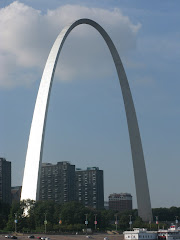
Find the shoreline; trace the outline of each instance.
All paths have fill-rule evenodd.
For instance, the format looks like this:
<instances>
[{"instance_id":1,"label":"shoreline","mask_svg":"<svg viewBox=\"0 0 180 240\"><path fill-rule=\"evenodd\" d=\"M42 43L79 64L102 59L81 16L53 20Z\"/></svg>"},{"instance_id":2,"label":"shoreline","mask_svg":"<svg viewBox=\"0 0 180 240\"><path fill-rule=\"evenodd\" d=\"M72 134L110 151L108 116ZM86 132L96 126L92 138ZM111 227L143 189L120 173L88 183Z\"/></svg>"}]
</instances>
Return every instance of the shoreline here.
<instances>
[{"instance_id":1,"label":"shoreline","mask_svg":"<svg viewBox=\"0 0 180 240\"><path fill-rule=\"evenodd\" d=\"M51 239L49 240L82 240L91 239L100 240L104 240L105 237L108 240L122 240L124 239L123 234L111 234L113 235L106 233L95 233L97 234L78 235L62 234L58 235L44 234L30 234L18 235L17 233L17 239L22 240L28 239L30 240L31 238L28 238L29 235L34 235L35 237L36 238L32 238L37 240L37 237L41 236L42 237L46 237ZM7 235L13 235L11 234L1 234L0 236L0 240L3 240L8 239L4 237Z\"/></svg>"}]
</instances>

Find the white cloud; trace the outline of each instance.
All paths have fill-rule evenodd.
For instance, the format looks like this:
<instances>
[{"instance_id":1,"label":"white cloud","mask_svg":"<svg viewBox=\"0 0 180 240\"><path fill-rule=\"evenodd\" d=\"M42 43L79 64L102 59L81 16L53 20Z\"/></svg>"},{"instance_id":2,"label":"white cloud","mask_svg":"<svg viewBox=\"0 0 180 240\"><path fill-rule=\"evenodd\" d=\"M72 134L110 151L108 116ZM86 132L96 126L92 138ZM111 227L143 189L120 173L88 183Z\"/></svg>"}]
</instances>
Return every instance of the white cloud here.
<instances>
[{"instance_id":1,"label":"white cloud","mask_svg":"<svg viewBox=\"0 0 180 240\"><path fill-rule=\"evenodd\" d=\"M136 47L136 36L141 24L134 25L127 16L124 16L118 8L111 11L98 8L90 8L77 5L68 5L62 6L54 10L50 10L45 14L22 3L15 1L7 7L0 9L0 62L2 67L0 77L0 87L12 87L22 85L26 86L32 83L41 76L45 63L51 47L61 29L67 24L79 18L90 18L96 21L105 28L111 37L121 54L126 54L127 51ZM56 76L61 80L71 80L77 78L84 78L88 76L89 78L98 77L110 76L112 69L108 68L111 59L107 57L109 53L101 38L96 31L89 26L78 26L79 29L74 29L68 38L63 49L57 69Z\"/></svg>"}]
</instances>

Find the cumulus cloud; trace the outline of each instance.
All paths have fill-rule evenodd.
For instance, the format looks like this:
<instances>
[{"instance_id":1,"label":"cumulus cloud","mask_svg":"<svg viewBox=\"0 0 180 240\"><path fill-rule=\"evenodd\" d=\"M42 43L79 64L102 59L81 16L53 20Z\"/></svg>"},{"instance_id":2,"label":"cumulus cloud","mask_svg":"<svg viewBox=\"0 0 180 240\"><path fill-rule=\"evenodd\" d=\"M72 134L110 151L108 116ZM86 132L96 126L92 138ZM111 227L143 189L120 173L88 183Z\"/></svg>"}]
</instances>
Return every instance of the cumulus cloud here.
<instances>
[{"instance_id":1,"label":"cumulus cloud","mask_svg":"<svg viewBox=\"0 0 180 240\"><path fill-rule=\"evenodd\" d=\"M117 47L120 54L126 54L126 52L136 47L136 36L141 24L134 25L128 17L123 15L119 9L115 9L111 11L98 8L92 8L76 5L68 5L62 6L54 10L48 10L45 14L22 3L16 1L4 8L0 9L0 60L1 66L0 83L0 87L13 87L22 85L26 86L31 84L41 77L42 72L51 47L57 36L64 26L77 19L82 18L90 18L98 22L109 34ZM98 33L91 26L78 26L69 36L66 41L60 57L56 72L57 79L62 80L72 80L78 78L108 77L112 74L112 69L108 67L111 59L107 48Z\"/></svg>"}]
</instances>

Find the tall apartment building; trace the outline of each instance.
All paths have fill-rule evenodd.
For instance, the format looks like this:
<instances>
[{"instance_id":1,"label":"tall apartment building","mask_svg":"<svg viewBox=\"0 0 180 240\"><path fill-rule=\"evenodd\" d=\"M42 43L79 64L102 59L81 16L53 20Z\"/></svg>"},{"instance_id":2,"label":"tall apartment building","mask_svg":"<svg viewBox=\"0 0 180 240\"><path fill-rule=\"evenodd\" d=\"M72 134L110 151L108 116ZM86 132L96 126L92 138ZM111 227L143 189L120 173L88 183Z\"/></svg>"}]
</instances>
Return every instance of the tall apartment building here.
<instances>
[{"instance_id":1,"label":"tall apartment building","mask_svg":"<svg viewBox=\"0 0 180 240\"><path fill-rule=\"evenodd\" d=\"M11 204L11 162L6 161L6 159L4 158L0 158L0 201L1 201L5 203Z\"/></svg>"},{"instance_id":2,"label":"tall apartment building","mask_svg":"<svg viewBox=\"0 0 180 240\"><path fill-rule=\"evenodd\" d=\"M120 212L126 211L128 210L132 210L132 195L128 193L124 193L116 194L118 193L114 193L109 195L109 209L112 210L116 210Z\"/></svg>"},{"instance_id":3,"label":"tall apartment building","mask_svg":"<svg viewBox=\"0 0 180 240\"><path fill-rule=\"evenodd\" d=\"M40 181L40 187L39 200L52 200L56 202L63 203L76 200L75 199L75 165L71 165L70 163L66 162L59 162L55 165L48 163L44 163L42 164Z\"/></svg>"},{"instance_id":4,"label":"tall apartment building","mask_svg":"<svg viewBox=\"0 0 180 240\"><path fill-rule=\"evenodd\" d=\"M92 207L98 209L103 209L104 207L104 193L103 174L103 170L99 170L99 168L97 167L93 167L91 168L87 168L87 170L76 169L76 200L83 204L85 206Z\"/></svg>"}]
</instances>

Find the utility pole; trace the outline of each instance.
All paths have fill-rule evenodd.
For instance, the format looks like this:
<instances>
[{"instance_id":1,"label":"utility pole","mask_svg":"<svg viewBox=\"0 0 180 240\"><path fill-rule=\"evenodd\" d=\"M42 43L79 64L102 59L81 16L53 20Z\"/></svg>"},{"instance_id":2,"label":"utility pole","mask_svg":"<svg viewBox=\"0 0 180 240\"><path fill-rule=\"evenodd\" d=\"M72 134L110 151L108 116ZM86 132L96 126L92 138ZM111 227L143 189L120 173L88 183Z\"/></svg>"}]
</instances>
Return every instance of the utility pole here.
<instances>
[{"instance_id":1,"label":"utility pole","mask_svg":"<svg viewBox=\"0 0 180 240\"><path fill-rule=\"evenodd\" d=\"M159 227L158 216L154 216L156 217L156 222L158 230L159 230Z\"/></svg>"},{"instance_id":2,"label":"utility pole","mask_svg":"<svg viewBox=\"0 0 180 240\"><path fill-rule=\"evenodd\" d=\"M151 230L151 219L149 222L150 228L150 232Z\"/></svg>"},{"instance_id":3,"label":"utility pole","mask_svg":"<svg viewBox=\"0 0 180 240\"><path fill-rule=\"evenodd\" d=\"M95 231L96 229L97 222L96 218L97 214L94 214L95 218L94 225L95 223Z\"/></svg>"},{"instance_id":4,"label":"utility pole","mask_svg":"<svg viewBox=\"0 0 180 240\"><path fill-rule=\"evenodd\" d=\"M116 212L115 216L116 218L115 222L116 226L116 232L117 230L117 226L118 222L117 218L118 214Z\"/></svg>"},{"instance_id":5,"label":"utility pole","mask_svg":"<svg viewBox=\"0 0 180 240\"><path fill-rule=\"evenodd\" d=\"M60 213L59 218L59 233L61 228L60 227L61 223L62 225L61 215Z\"/></svg>"},{"instance_id":6,"label":"utility pole","mask_svg":"<svg viewBox=\"0 0 180 240\"><path fill-rule=\"evenodd\" d=\"M131 219L132 215L129 215L130 219L129 223L130 227L130 231L131 231L132 221Z\"/></svg>"},{"instance_id":7,"label":"utility pole","mask_svg":"<svg viewBox=\"0 0 180 240\"><path fill-rule=\"evenodd\" d=\"M17 224L16 226L17 222L17 213L14 213L15 217L14 224L15 222L15 234L17 231Z\"/></svg>"},{"instance_id":8,"label":"utility pole","mask_svg":"<svg viewBox=\"0 0 180 240\"><path fill-rule=\"evenodd\" d=\"M87 228L88 222L87 218L88 214L85 214L86 218L85 222L86 228L86 235L87 233Z\"/></svg>"},{"instance_id":9,"label":"utility pole","mask_svg":"<svg viewBox=\"0 0 180 240\"><path fill-rule=\"evenodd\" d=\"M47 221L46 217L47 213L44 213L45 217L44 223L45 227L45 235L46 233L46 229Z\"/></svg>"},{"instance_id":10,"label":"utility pole","mask_svg":"<svg viewBox=\"0 0 180 240\"><path fill-rule=\"evenodd\" d=\"M178 225L178 216L174 216L176 217L176 222L175 220L176 226L177 229Z\"/></svg>"}]
</instances>

